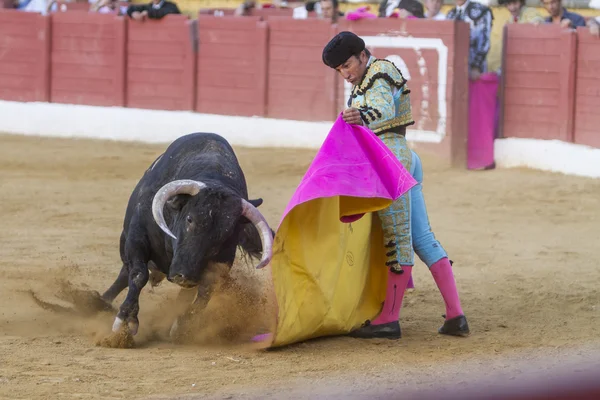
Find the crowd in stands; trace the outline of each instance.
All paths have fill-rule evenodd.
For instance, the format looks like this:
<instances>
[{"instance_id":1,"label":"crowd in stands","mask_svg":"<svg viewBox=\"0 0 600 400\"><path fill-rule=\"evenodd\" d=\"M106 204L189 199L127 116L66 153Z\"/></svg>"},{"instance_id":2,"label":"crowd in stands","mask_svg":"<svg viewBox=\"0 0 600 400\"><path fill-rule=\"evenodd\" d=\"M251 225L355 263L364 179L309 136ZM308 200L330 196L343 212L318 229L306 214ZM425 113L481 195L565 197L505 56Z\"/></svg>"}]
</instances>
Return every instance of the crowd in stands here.
<instances>
[{"instance_id":1,"label":"crowd in stands","mask_svg":"<svg viewBox=\"0 0 600 400\"><path fill-rule=\"evenodd\" d=\"M362 7L345 14L339 11L338 0L321 0L317 1L308 1L305 6L306 11L315 11L320 18L331 18L334 22L341 18L353 20L365 18L405 18L410 19L421 18L435 20L459 20L468 22L471 28L470 55L469 59L471 79L476 80L482 73L487 72L487 56L490 49L492 26L494 18L492 8L472 0L455 0L455 6L445 14L441 12L443 0L382 0L379 6L377 14L371 13L368 7ZM582 16L569 10L562 4L562 0L539 0L548 15L543 15L535 8L526 6L525 0L499 0L499 4L507 9L512 17L507 23L552 24L557 24L566 29L575 29L579 27L588 27L593 35L600 38L600 17L586 19ZM296 13L297 17L302 13Z\"/></svg>"},{"instance_id":2,"label":"crowd in stands","mask_svg":"<svg viewBox=\"0 0 600 400\"><path fill-rule=\"evenodd\" d=\"M306 0L304 5L293 9L293 18L307 18L310 12L318 18L330 19L335 23L341 18L356 20L366 18L392 18L446 20L459 20L468 22L471 28L470 53L469 61L471 79L476 79L483 73L487 72L487 57L490 47L492 28L494 18L492 8L474 0L455 0L455 6L446 14L442 13L442 0L382 0L376 13L371 13L369 7L360 7L347 13L341 11L337 0ZM579 27L588 27L593 35L600 38L600 17L586 19L582 16L569 10L562 4L563 0L539 0L548 15L541 15L536 8L525 6L525 0L498 0L508 10L512 17L507 23L546 24L556 24L566 29L575 29ZM126 15L133 20L159 19L168 14L181 14L176 3L165 0L152 0L144 4L130 4L122 0L89 0L89 11L93 12ZM14 7L19 10L38 12L45 14L59 10L66 0L14 0ZM278 4L258 3L254 0L244 0L234 12L236 16L250 15L253 9L288 5L280 2Z\"/></svg>"},{"instance_id":3,"label":"crowd in stands","mask_svg":"<svg viewBox=\"0 0 600 400\"><path fill-rule=\"evenodd\" d=\"M89 0L89 11L106 14L125 15L135 20L154 19L159 19L169 14L182 14L175 2L164 0L152 0L148 3L142 4L131 4L127 1L119 0ZM14 8L18 10L32 12L38 12L42 14L46 14L59 11L63 6L66 7L70 3L60 0L14 0Z\"/></svg>"}]
</instances>

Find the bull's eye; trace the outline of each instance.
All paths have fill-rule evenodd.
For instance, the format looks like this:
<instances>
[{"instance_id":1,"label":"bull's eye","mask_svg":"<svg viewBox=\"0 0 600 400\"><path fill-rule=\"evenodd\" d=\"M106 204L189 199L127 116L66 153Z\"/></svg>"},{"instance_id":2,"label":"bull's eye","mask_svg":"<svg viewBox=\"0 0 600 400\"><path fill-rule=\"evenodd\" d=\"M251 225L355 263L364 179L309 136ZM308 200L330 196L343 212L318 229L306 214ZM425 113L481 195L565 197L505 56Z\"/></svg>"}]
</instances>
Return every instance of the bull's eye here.
<instances>
[{"instance_id":1,"label":"bull's eye","mask_svg":"<svg viewBox=\"0 0 600 400\"><path fill-rule=\"evenodd\" d=\"M188 215L186 219L189 224L190 222L190 225L193 221L192 217L189 215Z\"/></svg>"}]
</instances>

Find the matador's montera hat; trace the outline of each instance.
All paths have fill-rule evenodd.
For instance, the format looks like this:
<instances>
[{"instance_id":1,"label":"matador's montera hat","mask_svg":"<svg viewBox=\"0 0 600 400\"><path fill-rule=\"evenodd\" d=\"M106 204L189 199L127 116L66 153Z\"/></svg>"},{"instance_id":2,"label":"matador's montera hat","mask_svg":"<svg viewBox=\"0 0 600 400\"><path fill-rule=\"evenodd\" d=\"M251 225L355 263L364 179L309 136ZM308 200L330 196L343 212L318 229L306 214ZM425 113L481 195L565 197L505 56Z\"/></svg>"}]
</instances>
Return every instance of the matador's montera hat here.
<instances>
[{"instance_id":1,"label":"matador's montera hat","mask_svg":"<svg viewBox=\"0 0 600 400\"><path fill-rule=\"evenodd\" d=\"M338 34L333 38L330 41L324 48L322 56L323 62L328 66L334 69L336 68L354 55L358 55L361 51L365 49L365 41L352 32L344 31Z\"/></svg>"}]
</instances>

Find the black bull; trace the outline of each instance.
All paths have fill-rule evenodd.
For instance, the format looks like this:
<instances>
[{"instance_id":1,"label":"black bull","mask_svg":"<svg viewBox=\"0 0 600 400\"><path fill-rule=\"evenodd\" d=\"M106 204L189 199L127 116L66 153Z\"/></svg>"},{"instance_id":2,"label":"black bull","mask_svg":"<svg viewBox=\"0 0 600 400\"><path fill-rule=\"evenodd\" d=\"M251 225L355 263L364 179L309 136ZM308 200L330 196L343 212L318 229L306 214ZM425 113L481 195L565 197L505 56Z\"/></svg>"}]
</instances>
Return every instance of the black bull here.
<instances>
[{"instance_id":1,"label":"black bull","mask_svg":"<svg viewBox=\"0 0 600 400\"><path fill-rule=\"evenodd\" d=\"M113 331L118 331L125 322L131 333L135 335L138 329L139 296L142 289L148 282L152 269L153 280L165 278L185 288L197 287L195 306L205 306L210 298L212 282L206 278L206 272L215 264L224 264L231 269L238 247L254 258L262 257L257 269L269 264L272 254L273 233L257 208L263 199L249 200L245 177L233 150L227 141L219 135L208 133L193 133L177 139L148 168L130 196L125 215L123 229L120 239L120 254L123 265L118 277L102 297L109 304L128 286L128 293L119 310L113 325Z\"/></svg>"}]
</instances>

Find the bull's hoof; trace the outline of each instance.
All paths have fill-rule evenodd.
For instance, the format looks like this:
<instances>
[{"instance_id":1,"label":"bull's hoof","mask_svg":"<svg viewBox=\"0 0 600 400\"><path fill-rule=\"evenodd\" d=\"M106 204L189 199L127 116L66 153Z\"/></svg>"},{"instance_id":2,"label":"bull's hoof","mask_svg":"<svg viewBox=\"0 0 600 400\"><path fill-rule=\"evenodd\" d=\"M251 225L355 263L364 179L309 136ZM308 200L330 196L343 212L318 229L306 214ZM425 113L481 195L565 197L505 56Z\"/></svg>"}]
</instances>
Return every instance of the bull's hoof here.
<instances>
[{"instance_id":1,"label":"bull's hoof","mask_svg":"<svg viewBox=\"0 0 600 400\"><path fill-rule=\"evenodd\" d=\"M126 327L126 328L130 334L134 336L138 333L139 323L135 321L130 321L125 327L123 324L123 319L116 317L114 322L112 328L113 333L117 333L119 332Z\"/></svg>"},{"instance_id":2,"label":"bull's hoof","mask_svg":"<svg viewBox=\"0 0 600 400\"><path fill-rule=\"evenodd\" d=\"M135 342L133 336L128 329L122 329L118 332L114 332L96 342L97 346L109 348L119 348L123 349L128 348L135 348Z\"/></svg>"},{"instance_id":3,"label":"bull's hoof","mask_svg":"<svg viewBox=\"0 0 600 400\"><path fill-rule=\"evenodd\" d=\"M187 336L188 336L186 328L187 324L185 318L179 316L173 323L170 329L169 334L170 339L173 343L178 344L183 344L186 340Z\"/></svg>"}]
</instances>

